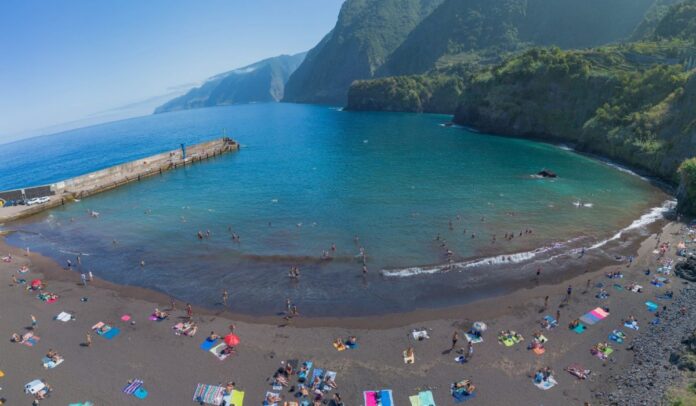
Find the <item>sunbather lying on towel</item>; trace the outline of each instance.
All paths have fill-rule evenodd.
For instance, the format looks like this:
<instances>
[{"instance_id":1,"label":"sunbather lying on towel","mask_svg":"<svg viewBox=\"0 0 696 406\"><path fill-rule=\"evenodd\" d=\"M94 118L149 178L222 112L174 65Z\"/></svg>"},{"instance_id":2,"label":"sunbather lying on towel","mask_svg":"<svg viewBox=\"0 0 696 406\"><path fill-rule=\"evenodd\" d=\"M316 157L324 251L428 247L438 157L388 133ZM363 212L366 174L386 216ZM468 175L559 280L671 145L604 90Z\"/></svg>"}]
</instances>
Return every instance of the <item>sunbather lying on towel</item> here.
<instances>
[{"instance_id":1,"label":"sunbather lying on towel","mask_svg":"<svg viewBox=\"0 0 696 406\"><path fill-rule=\"evenodd\" d=\"M197 332L198 327L196 323L194 322L188 321L190 322L185 322L182 327L181 332L183 334L190 337L194 336Z\"/></svg>"},{"instance_id":2,"label":"sunbather lying on towel","mask_svg":"<svg viewBox=\"0 0 696 406\"><path fill-rule=\"evenodd\" d=\"M45 386L34 395L36 400L41 400L45 399L52 390L51 386L47 384L45 384Z\"/></svg>"},{"instance_id":3,"label":"sunbather lying on towel","mask_svg":"<svg viewBox=\"0 0 696 406\"><path fill-rule=\"evenodd\" d=\"M23 343L25 340L25 338L17 333L13 333L11 336L11 342L16 343Z\"/></svg>"},{"instance_id":4,"label":"sunbather lying on towel","mask_svg":"<svg viewBox=\"0 0 696 406\"><path fill-rule=\"evenodd\" d=\"M499 333L498 338L501 341L513 341L517 343L524 340L523 336L515 331L509 330L504 330Z\"/></svg>"},{"instance_id":5,"label":"sunbather lying on towel","mask_svg":"<svg viewBox=\"0 0 696 406\"><path fill-rule=\"evenodd\" d=\"M160 310L157 308L154 309L153 316L158 320L163 320L167 318L168 317L168 313Z\"/></svg>"},{"instance_id":6,"label":"sunbather lying on towel","mask_svg":"<svg viewBox=\"0 0 696 406\"><path fill-rule=\"evenodd\" d=\"M453 391L456 392L465 393L463 394L469 395L473 394L476 388L475 385L473 385L471 381L467 379L457 382L455 382L452 386Z\"/></svg>"},{"instance_id":7,"label":"sunbather lying on towel","mask_svg":"<svg viewBox=\"0 0 696 406\"><path fill-rule=\"evenodd\" d=\"M576 364L572 364L566 368L566 371L580 379L587 379L591 371L582 367L582 366Z\"/></svg>"},{"instance_id":8,"label":"sunbather lying on towel","mask_svg":"<svg viewBox=\"0 0 696 406\"><path fill-rule=\"evenodd\" d=\"M596 298L599 299L606 299L610 296L608 292L603 288L602 287L598 293L597 292Z\"/></svg>"},{"instance_id":9,"label":"sunbather lying on towel","mask_svg":"<svg viewBox=\"0 0 696 406\"><path fill-rule=\"evenodd\" d=\"M580 324L580 320L578 319L574 319L569 325L569 329L573 330L573 329L577 328Z\"/></svg>"},{"instance_id":10,"label":"sunbather lying on towel","mask_svg":"<svg viewBox=\"0 0 696 406\"><path fill-rule=\"evenodd\" d=\"M282 401L282 399L278 394L270 392L268 392L265 399L268 404L273 404Z\"/></svg>"},{"instance_id":11,"label":"sunbather lying on towel","mask_svg":"<svg viewBox=\"0 0 696 406\"><path fill-rule=\"evenodd\" d=\"M57 353L57 352L50 348L46 355L46 358L48 358L52 361L56 363L57 363L64 358Z\"/></svg>"}]
</instances>

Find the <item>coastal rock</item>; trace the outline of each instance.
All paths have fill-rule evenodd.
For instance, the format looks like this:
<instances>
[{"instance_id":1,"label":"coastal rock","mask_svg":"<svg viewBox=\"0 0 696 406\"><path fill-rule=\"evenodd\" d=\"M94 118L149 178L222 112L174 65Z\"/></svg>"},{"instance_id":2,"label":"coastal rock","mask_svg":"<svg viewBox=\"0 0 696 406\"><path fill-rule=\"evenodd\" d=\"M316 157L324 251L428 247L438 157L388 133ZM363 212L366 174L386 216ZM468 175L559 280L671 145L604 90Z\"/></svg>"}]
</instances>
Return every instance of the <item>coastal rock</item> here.
<instances>
[{"instance_id":1,"label":"coastal rock","mask_svg":"<svg viewBox=\"0 0 696 406\"><path fill-rule=\"evenodd\" d=\"M685 261L678 263L675 267L675 271L676 275L682 278L692 282L696 282L696 258L690 257Z\"/></svg>"}]
</instances>

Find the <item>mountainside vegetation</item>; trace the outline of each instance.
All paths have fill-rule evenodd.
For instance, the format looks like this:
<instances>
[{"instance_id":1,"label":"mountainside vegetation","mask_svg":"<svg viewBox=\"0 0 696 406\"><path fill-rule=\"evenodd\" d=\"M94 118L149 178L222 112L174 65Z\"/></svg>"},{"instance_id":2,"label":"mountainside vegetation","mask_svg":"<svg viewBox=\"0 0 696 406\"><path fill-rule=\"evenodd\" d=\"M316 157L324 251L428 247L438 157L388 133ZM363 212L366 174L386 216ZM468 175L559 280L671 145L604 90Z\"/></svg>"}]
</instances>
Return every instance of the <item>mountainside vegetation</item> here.
<instances>
[{"instance_id":1,"label":"mountainside vegetation","mask_svg":"<svg viewBox=\"0 0 696 406\"><path fill-rule=\"evenodd\" d=\"M351 86L347 108L357 110L423 111L445 113L454 112L454 122L486 132L558 141L571 144L580 150L599 154L651 173L674 184L681 182L679 209L696 214L696 162L692 159L696 154L696 0L677 2L669 9L664 9L665 0L656 3L633 35L641 40L581 50L564 50L557 47L529 49L507 57L497 65L468 60L459 70L455 66L433 69L426 74L383 78L356 82Z\"/></svg>"},{"instance_id":2,"label":"mountainside vegetation","mask_svg":"<svg viewBox=\"0 0 696 406\"><path fill-rule=\"evenodd\" d=\"M401 44L411 30L440 4L442 0L348 0L343 4L335 27L308 55L306 59L288 81L284 100L289 102L334 103L344 104L348 88L355 79L371 78L395 48Z\"/></svg>"},{"instance_id":3,"label":"mountainside vegetation","mask_svg":"<svg viewBox=\"0 0 696 406\"><path fill-rule=\"evenodd\" d=\"M291 73L295 71L305 57L305 53L293 55L284 55L263 60L254 64L215 76L207 80L202 86L194 88L185 94L169 101L155 110L155 114L171 111L214 106L254 102L277 102L283 98L285 85Z\"/></svg>"}]
</instances>

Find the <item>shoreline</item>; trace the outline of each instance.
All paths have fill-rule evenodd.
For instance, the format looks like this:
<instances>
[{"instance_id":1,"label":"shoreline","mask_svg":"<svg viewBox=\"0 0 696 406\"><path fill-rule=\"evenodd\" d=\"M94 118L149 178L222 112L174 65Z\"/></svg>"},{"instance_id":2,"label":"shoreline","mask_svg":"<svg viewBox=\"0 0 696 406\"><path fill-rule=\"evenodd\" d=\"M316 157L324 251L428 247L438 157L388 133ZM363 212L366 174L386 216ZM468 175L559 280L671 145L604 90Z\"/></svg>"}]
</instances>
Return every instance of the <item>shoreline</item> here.
<instances>
[{"instance_id":1,"label":"shoreline","mask_svg":"<svg viewBox=\"0 0 696 406\"><path fill-rule=\"evenodd\" d=\"M348 405L360 405L362 390L388 388L394 391L395 404L408 404L408 396L425 387L431 389L437 404L451 404L448 383L463 378L473 379L478 388L477 404L511 404L525 398L531 404L604 404L598 396L615 390L611 377L618 376L634 361L633 353L627 348L634 338L651 331L643 302L659 292L641 271L647 267L655 270L655 232L662 232L663 241L677 242L682 224L669 222L654 224L650 235L624 249L638 255L630 268L625 262L592 269L576 269L572 278L555 281L550 273L543 276L540 284L502 297L481 300L455 308L427 310L404 314L354 319L307 319L301 316L288 325L279 317L239 317L227 312L194 308L194 318L201 330L193 339L174 335L170 327L184 317L180 302L169 320L159 323L146 320L153 307L168 310L168 298L144 289L119 286L98 280L83 288L76 273L63 270L55 262L32 252L27 259L23 251L0 243L0 251L10 249L14 258L12 264L0 263L0 270L7 281L21 263L31 262L30 272L19 276L31 280L42 274L48 279L48 290L60 295L57 303L46 304L20 287L0 284L0 306L3 310L0 335L8 335L26 325L30 313L38 316L37 334L42 337L36 349L0 340L0 350L5 356L0 366L6 374L1 395L20 404L28 397L22 394L22 386L31 379L44 378L56 389L47 405L89 400L97 404L139 405L138 401L119 392L127 379L142 378L150 392L151 404L188 404L196 384L236 381L250 405L261 400L270 387L268 377L286 359L313 360L317 366L337 371L340 395ZM589 353L590 346L606 339L606 334L630 314L638 317L642 331L628 333L630 342L620 345L612 344L616 351L612 362L602 363ZM483 344L476 344L475 354L468 364L460 365L451 360L457 354L447 352L453 329L463 334L477 320L485 321L489 327ZM232 321L242 341L233 359L221 362L197 347L210 330L223 333ZM560 307L560 327L543 333L549 338L546 354L538 356L524 349L543 314L540 310L545 296L551 297L549 315ZM594 298L595 288L584 294L585 280L612 284L603 273L621 270L626 275L621 284L637 281L647 288L643 295L610 289L611 297L603 302ZM611 307L611 316L579 336L566 327L570 320L597 306ZM92 348L81 347L86 330L100 320L119 327L122 335L111 341L95 336ZM547 365L553 368L559 387L543 392L532 385L531 376L536 369ZM528 339L523 343L507 349L496 342L496 331L513 328ZM44 370L38 361L48 348L56 348L67 361L55 370ZM331 345L333 338L357 335L361 348L338 353ZM569 363L578 362L592 370L593 380L580 381L563 371ZM408 345L416 348L416 365L404 365L399 355ZM410 330L426 327L432 339L421 342L410 339ZM75 314L78 320L62 323L50 319L61 310ZM561 300L569 283L575 288L570 302ZM121 314L132 314L135 325L118 321ZM671 287L677 296L681 283L675 279ZM281 395L290 401L294 395L283 388ZM79 297L88 297L89 301L81 302Z\"/></svg>"},{"instance_id":2,"label":"shoreline","mask_svg":"<svg viewBox=\"0 0 696 406\"><path fill-rule=\"evenodd\" d=\"M477 298L457 305L427 307L403 312L396 312L373 315L347 316L301 316L293 321L294 327L305 328L332 327L370 329L386 329L400 327L411 324L451 318L455 318L459 315L469 313L481 307L500 310L489 312L475 311L483 316L498 317L506 312L498 307L501 302L508 303L529 299L529 294L542 299L543 293L533 293L539 290L544 292L561 288L566 282L582 279L585 275L598 276L612 268L620 265L613 261L597 258L588 260L584 269L594 268L594 271L585 271L582 276L572 275L578 272L573 269L543 274L545 281L536 283L531 275L527 278L522 278L527 282L520 282L520 279L507 281L513 288L481 298ZM90 285L113 292L122 297L152 302L167 308L172 298L181 309L186 303L161 291L145 287L120 284L96 277ZM79 272L64 268L54 259L32 251L29 258L40 266L38 271L47 281L79 282ZM260 315L243 313L217 308L193 305L198 313L229 318L253 324L270 325L283 324L280 312L273 315L264 314ZM4 235L0 233L0 253L8 252L17 257L26 255L22 249L7 243ZM667 219L659 219L642 226L649 230L649 236L669 223ZM630 252L635 250L650 237L634 236L628 247L624 247L619 251ZM621 230L616 234L625 233L628 227ZM514 266L522 264L514 263L506 265Z\"/></svg>"}]
</instances>

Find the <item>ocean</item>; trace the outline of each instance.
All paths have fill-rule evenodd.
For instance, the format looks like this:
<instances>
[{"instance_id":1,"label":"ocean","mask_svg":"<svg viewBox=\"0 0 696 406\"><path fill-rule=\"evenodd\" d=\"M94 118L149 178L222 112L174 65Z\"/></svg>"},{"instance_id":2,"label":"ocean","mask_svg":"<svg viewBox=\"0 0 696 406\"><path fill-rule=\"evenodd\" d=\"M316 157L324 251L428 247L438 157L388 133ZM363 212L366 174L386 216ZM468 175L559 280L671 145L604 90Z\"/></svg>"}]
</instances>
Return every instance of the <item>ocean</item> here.
<instances>
[{"instance_id":1,"label":"ocean","mask_svg":"<svg viewBox=\"0 0 696 406\"><path fill-rule=\"evenodd\" d=\"M302 314L321 316L361 316L453 305L505 291L510 285L505 281L522 280L538 266L555 269L576 264L574 256L581 247L592 248L595 256L611 258L606 242L627 226L638 229L661 215L660 207L668 196L641 178L607 164L549 144L477 133L464 128L443 126L450 116L421 114L348 112L325 106L290 104L252 104L175 112L136 118L0 145L0 190L48 183L161 152L226 135L240 142L242 150L138 182L4 226L15 231L6 241L48 255L63 264L81 254L82 269L113 282L150 288L198 305L216 307L223 288L229 291L232 311L269 315L283 310L286 297L296 303ZM558 173L557 179L542 179L532 175L545 168ZM291 280L287 275L291 265L300 267L300 281ZM365 252L367 275L363 275L360 252ZM101 213L97 219L87 214L91 209ZM199 240L198 231L211 236Z\"/></svg>"}]
</instances>

